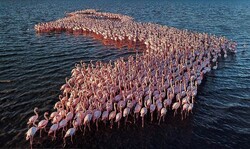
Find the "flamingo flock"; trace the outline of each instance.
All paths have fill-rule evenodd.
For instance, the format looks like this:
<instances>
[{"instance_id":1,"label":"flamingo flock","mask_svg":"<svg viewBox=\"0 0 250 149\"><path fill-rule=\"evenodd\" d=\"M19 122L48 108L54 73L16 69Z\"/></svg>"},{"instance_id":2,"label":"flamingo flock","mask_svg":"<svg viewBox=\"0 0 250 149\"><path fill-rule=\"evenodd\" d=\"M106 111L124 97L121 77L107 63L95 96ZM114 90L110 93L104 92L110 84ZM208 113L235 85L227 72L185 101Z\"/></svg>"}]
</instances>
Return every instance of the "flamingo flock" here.
<instances>
[{"instance_id":1,"label":"flamingo flock","mask_svg":"<svg viewBox=\"0 0 250 149\"><path fill-rule=\"evenodd\" d=\"M122 122L126 125L131 118L135 124L141 118L141 126L145 128L145 122L150 116L150 121L160 123L165 121L165 117L169 111L174 110L174 117L180 112L182 120L193 111L195 97L197 94L197 90L203 79L205 74L213 69L217 69L217 61L218 57L227 57L228 51L232 52L236 52L237 43L228 40L224 37L218 37L204 33L197 33L151 23L145 23L135 22L131 17L119 14L99 12L91 9L68 13L66 17L53 22L41 23L35 26L36 32L50 32L65 31L75 33L84 33L88 32L98 35L104 40L111 40L115 42L140 42L144 44L146 48L142 54L134 56L129 56L126 60L122 57L112 62L107 63L97 62L93 63L92 61L88 64L81 62L74 67L71 72L71 77L65 79L65 84L60 87L61 93L54 107L55 111L48 116L48 112L44 112L44 119L39 122L38 117L37 108L34 109L35 115L30 118L27 124L33 126L26 132L26 140L30 139L30 143L32 148L33 137L39 129L40 133L50 126L48 133L55 140L58 133L62 133L65 145L66 143L66 138L70 137L73 144L73 136L77 131L81 131L84 135L87 130L91 132L91 125L95 125L97 132L99 129L99 124L102 123L106 126L120 128Z\"/></svg>"}]
</instances>

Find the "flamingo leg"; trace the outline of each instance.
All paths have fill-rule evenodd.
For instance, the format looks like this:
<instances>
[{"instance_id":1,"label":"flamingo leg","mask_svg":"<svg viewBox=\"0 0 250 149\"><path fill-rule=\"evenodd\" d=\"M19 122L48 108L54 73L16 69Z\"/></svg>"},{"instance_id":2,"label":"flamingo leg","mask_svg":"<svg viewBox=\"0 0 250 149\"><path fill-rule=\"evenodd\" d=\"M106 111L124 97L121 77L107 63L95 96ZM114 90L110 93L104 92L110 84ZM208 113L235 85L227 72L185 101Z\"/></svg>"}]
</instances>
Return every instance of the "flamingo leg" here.
<instances>
[{"instance_id":1,"label":"flamingo leg","mask_svg":"<svg viewBox=\"0 0 250 149\"><path fill-rule=\"evenodd\" d=\"M84 130L83 135L85 135L86 129L86 123L84 126Z\"/></svg>"},{"instance_id":2,"label":"flamingo leg","mask_svg":"<svg viewBox=\"0 0 250 149\"><path fill-rule=\"evenodd\" d=\"M30 145L32 145L32 135L30 138Z\"/></svg>"},{"instance_id":3,"label":"flamingo leg","mask_svg":"<svg viewBox=\"0 0 250 149\"><path fill-rule=\"evenodd\" d=\"M159 120L158 125L160 125L161 117L163 116L160 116Z\"/></svg>"},{"instance_id":4,"label":"flamingo leg","mask_svg":"<svg viewBox=\"0 0 250 149\"><path fill-rule=\"evenodd\" d=\"M41 136L42 128L41 130L40 128L40 138Z\"/></svg>"},{"instance_id":5,"label":"flamingo leg","mask_svg":"<svg viewBox=\"0 0 250 149\"><path fill-rule=\"evenodd\" d=\"M91 131L90 124L91 123L86 124L88 125L89 131Z\"/></svg>"},{"instance_id":6,"label":"flamingo leg","mask_svg":"<svg viewBox=\"0 0 250 149\"><path fill-rule=\"evenodd\" d=\"M33 148L33 136L31 136L30 141L31 149Z\"/></svg>"},{"instance_id":7,"label":"flamingo leg","mask_svg":"<svg viewBox=\"0 0 250 149\"><path fill-rule=\"evenodd\" d=\"M68 113L68 106L66 106L66 110ZM67 94L66 97L68 100Z\"/></svg>"},{"instance_id":8,"label":"flamingo leg","mask_svg":"<svg viewBox=\"0 0 250 149\"><path fill-rule=\"evenodd\" d=\"M63 145L65 148L66 144L66 138L64 137L63 141L64 139L64 145Z\"/></svg>"},{"instance_id":9,"label":"flamingo leg","mask_svg":"<svg viewBox=\"0 0 250 149\"><path fill-rule=\"evenodd\" d=\"M134 112L134 125L136 122L136 114Z\"/></svg>"},{"instance_id":10,"label":"flamingo leg","mask_svg":"<svg viewBox=\"0 0 250 149\"><path fill-rule=\"evenodd\" d=\"M113 125L113 119L111 120L111 124L110 128L112 129Z\"/></svg>"},{"instance_id":11,"label":"flamingo leg","mask_svg":"<svg viewBox=\"0 0 250 149\"><path fill-rule=\"evenodd\" d=\"M105 127L106 129L106 123L107 123L105 119L104 121Z\"/></svg>"},{"instance_id":12,"label":"flamingo leg","mask_svg":"<svg viewBox=\"0 0 250 149\"><path fill-rule=\"evenodd\" d=\"M56 131L54 131L54 139L56 139Z\"/></svg>"},{"instance_id":13,"label":"flamingo leg","mask_svg":"<svg viewBox=\"0 0 250 149\"><path fill-rule=\"evenodd\" d=\"M28 125L28 130L30 128L31 124L29 122Z\"/></svg>"},{"instance_id":14,"label":"flamingo leg","mask_svg":"<svg viewBox=\"0 0 250 149\"><path fill-rule=\"evenodd\" d=\"M120 126L120 121L118 121L118 130Z\"/></svg>"},{"instance_id":15,"label":"flamingo leg","mask_svg":"<svg viewBox=\"0 0 250 149\"><path fill-rule=\"evenodd\" d=\"M144 115L142 118L142 126L144 129Z\"/></svg>"},{"instance_id":16,"label":"flamingo leg","mask_svg":"<svg viewBox=\"0 0 250 149\"><path fill-rule=\"evenodd\" d=\"M63 126L62 135L63 136L64 127Z\"/></svg>"},{"instance_id":17,"label":"flamingo leg","mask_svg":"<svg viewBox=\"0 0 250 149\"><path fill-rule=\"evenodd\" d=\"M98 120L96 120L96 126L98 132Z\"/></svg>"},{"instance_id":18,"label":"flamingo leg","mask_svg":"<svg viewBox=\"0 0 250 149\"><path fill-rule=\"evenodd\" d=\"M183 119L183 111L181 111L182 121Z\"/></svg>"}]
</instances>

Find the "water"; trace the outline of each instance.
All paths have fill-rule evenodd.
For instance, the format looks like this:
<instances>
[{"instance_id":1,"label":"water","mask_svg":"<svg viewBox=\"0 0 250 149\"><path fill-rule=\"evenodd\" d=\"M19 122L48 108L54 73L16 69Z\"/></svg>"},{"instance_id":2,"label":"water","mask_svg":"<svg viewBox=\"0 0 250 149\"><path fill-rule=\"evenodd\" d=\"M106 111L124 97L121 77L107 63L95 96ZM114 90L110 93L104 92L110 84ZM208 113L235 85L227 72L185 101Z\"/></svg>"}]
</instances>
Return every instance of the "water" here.
<instances>
[{"instance_id":1,"label":"water","mask_svg":"<svg viewBox=\"0 0 250 149\"><path fill-rule=\"evenodd\" d=\"M178 115L175 119L169 112L166 124L157 125L147 122L144 129L140 127L140 123L128 125L127 127L122 126L121 130L115 129L111 130L102 128L99 132L93 131L83 136L79 132L73 145L68 141L67 147L96 148L210 148L250 148L250 40L250 1L246 0L237 1L233 0L192 0L186 1L160 0L156 1L142 0L118 0L114 1L108 0L94 0L80 1L56 0L52 1L46 0L1 0L0 5L0 147L29 147L29 142L25 140L24 136L27 129L26 123L29 117L33 114L32 110L36 105L40 109L39 113L52 109L59 93L59 88L64 82L65 77L70 76L70 72L76 62L82 60L87 63L91 60L109 61L124 56L135 54L135 51L124 48L120 49L110 46L103 46L100 41L96 41L89 37L78 36L63 34L54 34L36 35L33 28L38 22L50 21L64 17L64 13L88 8L93 8L116 13L126 14L134 17L136 21L145 22L151 22L179 28L225 36L238 42L238 53L234 55L230 54L227 59L219 59L218 69L207 74L199 90L194 110L194 114L184 121ZM52 141L46 137L39 139L38 134L35 138L35 147L61 147L62 140Z\"/></svg>"}]
</instances>

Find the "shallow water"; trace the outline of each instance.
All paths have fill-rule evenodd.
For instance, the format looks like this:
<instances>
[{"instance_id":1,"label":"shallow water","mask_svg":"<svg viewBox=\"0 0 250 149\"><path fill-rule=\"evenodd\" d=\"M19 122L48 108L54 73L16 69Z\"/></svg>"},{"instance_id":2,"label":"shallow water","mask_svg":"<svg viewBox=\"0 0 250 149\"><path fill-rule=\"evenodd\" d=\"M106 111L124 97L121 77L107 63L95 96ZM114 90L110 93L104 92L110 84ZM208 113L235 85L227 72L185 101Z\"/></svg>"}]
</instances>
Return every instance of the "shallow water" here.
<instances>
[{"instance_id":1,"label":"shallow water","mask_svg":"<svg viewBox=\"0 0 250 149\"><path fill-rule=\"evenodd\" d=\"M250 1L246 0L237 1L233 0L212 0L208 1L202 0L177 1L169 0L159 0L155 1L145 0L128 0L124 1L98 0L77 1L57 0L52 1L46 0L0 0L0 147L29 147L29 142L25 141L24 135L27 130L26 122L33 113L32 111L35 106L39 107L39 113L50 110L57 100L60 86L64 83L64 78L70 76L70 72L76 62L82 60L87 63L91 60L109 61L136 53L135 50L124 48L120 49L110 46L103 46L101 42L88 37L64 34L49 34L37 35L33 29L34 25L40 22L49 21L64 17L64 13L89 8L93 8L111 12L125 14L134 17L136 21L156 23L179 28L225 36L238 42L238 51L236 55L231 54L225 59L219 59L218 70L208 73L199 89L193 113L187 120L181 121L180 115L174 118L172 113L168 114L165 124L158 125L147 122L144 129L140 127L140 123L123 126L120 130L116 129L102 128L98 133L94 130L84 136L78 133L73 146L68 139L68 147L95 148L210 148L250 148L250 39ZM39 139L38 134L35 138L35 147L61 147L62 139L52 142L46 136Z\"/></svg>"}]
</instances>

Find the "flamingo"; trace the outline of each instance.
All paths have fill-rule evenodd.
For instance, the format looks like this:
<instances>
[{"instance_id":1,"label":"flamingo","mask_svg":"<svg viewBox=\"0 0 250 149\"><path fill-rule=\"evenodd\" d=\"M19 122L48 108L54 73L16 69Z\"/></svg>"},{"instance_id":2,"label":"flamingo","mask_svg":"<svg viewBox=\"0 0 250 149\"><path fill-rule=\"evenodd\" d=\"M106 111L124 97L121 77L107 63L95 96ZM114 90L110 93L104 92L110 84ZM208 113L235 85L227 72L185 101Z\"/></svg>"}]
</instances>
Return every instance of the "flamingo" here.
<instances>
[{"instance_id":1,"label":"flamingo","mask_svg":"<svg viewBox=\"0 0 250 149\"><path fill-rule=\"evenodd\" d=\"M84 133L85 135L86 127L87 125L89 129L89 131L91 131L90 124L92 117L92 113L88 113L85 117L84 120L84 124L83 122L84 126Z\"/></svg>"},{"instance_id":2,"label":"flamingo","mask_svg":"<svg viewBox=\"0 0 250 149\"><path fill-rule=\"evenodd\" d=\"M75 134L76 130L74 123L75 124L73 121L73 126L75 127L68 129L64 137L64 147L66 144L66 138L70 136L71 137L71 141L73 145L73 135Z\"/></svg>"},{"instance_id":3,"label":"flamingo","mask_svg":"<svg viewBox=\"0 0 250 149\"><path fill-rule=\"evenodd\" d=\"M48 134L49 135L54 132L53 139L52 139L53 141L56 137L56 131L58 130L59 126L59 124L57 123L55 124L54 124L51 126L49 131Z\"/></svg>"},{"instance_id":4,"label":"flamingo","mask_svg":"<svg viewBox=\"0 0 250 149\"><path fill-rule=\"evenodd\" d=\"M114 103L114 111L112 111L109 115L109 119L111 122L111 126L110 126L112 130L113 123L113 120L116 116L116 111L117 113L116 107L117 103Z\"/></svg>"},{"instance_id":5,"label":"flamingo","mask_svg":"<svg viewBox=\"0 0 250 149\"><path fill-rule=\"evenodd\" d=\"M186 118L186 114L189 106L189 103L185 103L183 106L181 114L182 116L182 121L183 119L183 111L185 115L185 119Z\"/></svg>"},{"instance_id":6,"label":"flamingo","mask_svg":"<svg viewBox=\"0 0 250 149\"><path fill-rule=\"evenodd\" d=\"M167 111L166 107L164 107L161 109L161 113L158 124L160 125L161 118L163 118L163 123L165 120L165 118Z\"/></svg>"},{"instance_id":7,"label":"flamingo","mask_svg":"<svg viewBox=\"0 0 250 149\"><path fill-rule=\"evenodd\" d=\"M79 126L82 132L81 126L82 124L82 120L80 116L78 116L74 119L73 123L74 122L73 126L75 126L76 131Z\"/></svg>"},{"instance_id":8,"label":"flamingo","mask_svg":"<svg viewBox=\"0 0 250 149\"><path fill-rule=\"evenodd\" d=\"M49 120L47 116L48 114L48 112L46 112L45 111L44 116L45 119L39 122L38 125L38 129L40 129L40 138L41 136L41 132L43 128L45 130L46 125L47 127L48 121Z\"/></svg>"},{"instance_id":9,"label":"flamingo","mask_svg":"<svg viewBox=\"0 0 250 149\"><path fill-rule=\"evenodd\" d=\"M161 110L163 106L161 101L159 100L158 99L156 103L157 111L157 119L159 119Z\"/></svg>"},{"instance_id":10,"label":"flamingo","mask_svg":"<svg viewBox=\"0 0 250 149\"><path fill-rule=\"evenodd\" d=\"M59 129L63 128L62 133L62 135L64 130L65 132L65 127L67 126L68 120L66 118L64 119L59 122L59 126L58 129Z\"/></svg>"},{"instance_id":11,"label":"flamingo","mask_svg":"<svg viewBox=\"0 0 250 149\"><path fill-rule=\"evenodd\" d=\"M125 121L125 125L126 125L128 117L130 113L130 109L131 108L127 107L123 110L123 117L126 117Z\"/></svg>"},{"instance_id":12,"label":"flamingo","mask_svg":"<svg viewBox=\"0 0 250 149\"><path fill-rule=\"evenodd\" d=\"M28 123L27 121L27 124L30 125L34 123L37 122L38 117L38 113L37 112L38 108L36 106L34 109L35 116L34 114L31 118L30 116Z\"/></svg>"},{"instance_id":13,"label":"flamingo","mask_svg":"<svg viewBox=\"0 0 250 149\"><path fill-rule=\"evenodd\" d=\"M102 114L102 119L100 120L104 121L105 126L106 128L106 122L109 116L109 112L108 111L104 111Z\"/></svg>"},{"instance_id":14,"label":"flamingo","mask_svg":"<svg viewBox=\"0 0 250 149\"><path fill-rule=\"evenodd\" d=\"M152 123L153 121L153 112L155 111L156 107L155 103L155 99L153 97L153 102L150 106L151 120Z\"/></svg>"},{"instance_id":15,"label":"flamingo","mask_svg":"<svg viewBox=\"0 0 250 149\"><path fill-rule=\"evenodd\" d=\"M115 121L116 122L118 122L118 130L120 127L120 121L122 117L122 110L120 110L120 112L116 114Z\"/></svg>"},{"instance_id":16,"label":"flamingo","mask_svg":"<svg viewBox=\"0 0 250 149\"><path fill-rule=\"evenodd\" d=\"M72 106L70 106L70 112L67 113L66 118L67 122L70 121L70 123L73 118L74 114L73 110L74 111Z\"/></svg>"},{"instance_id":17,"label":"flamingo","mask_svg":"<svg viewBox=\"0 0 250 149\"><path fill-rule=\"evenodd\" d=\"M32 149L33 140L34 136L36 133L38 129L36 126L34 126L30 128L26 133L26 140L29 140L30 138L30 144Z\"/></svg>"},{"instance_id":18,"label":"flamingo","mask_svg":"<svg viewBox=\"0 0 250 149\"><path fill-rule=\"evenodd\" d=\"M101 112L101 105L99 102L99 110L96 110L94 113L93 117L93 121L96 121L96 126L98 132L98 124L99 118L100 118L102 113Z\"/></svg>"},{"instance_id":19,"label":"flamingo","mask_svg":"<svg viewBox=\"0 0 250 149\"><path fill-rule=\"evenodd\" d=\"M141 113L142 121L142 127L144 127L144 117L147 113L146 103L143 104L145 104L143 108L141 108L140 115Z\"/></svg>"},{"instance_id":20,"label":"flamingo","mask_svg":"<svg viewBox=\"0 0 250 149\"><path fill-rule=\"evenodd\" d=\"M135 117L138 118L138 114L140 113L142 106L141 100L140 98L139 103L137 103L135 108L134 111L134 115L135 113L134 118L134 124L135 122Z\"/></svg>"},{"instance_id":21,"label":"flamingo","mask_svg":"<svg viewBox=\"0 0 250 149\"><path fill-rule=\"evenodd\" d=\"M178 95L177 100L180 102L175 102L172 106L172 110L176 110L174 112L174 117L176 115L177 111L180 106L181 102L180 97Z\"/></svg>"},{"instance_id":22,"label":"flamingo","mask_svg":"<svg viewBox=\"0 0 250 149\"><path fill-rule=\"evenodd\" d=\"M192 110L194 105L194 96L192 96L192 103L190 103L188 109L188 113L191 112L192 114Z\"/></svg>"},{"instance_id":23,"label":"flamingo","mask_svg":"<svg viewBox=\"0 0 250 149\"><path fill-rule=\"evenodd\" d=\"M218 66L217 64L219 63L217 61L215 66L213 66L214 71L215 70L216 70Z\"/></svg>"},{"instance_id":24,"label":"flamingo","mask_svg":"<svg viewBox=\"0 0 250 149\"><path fill-rule=\"evenodd\" d=\"M53 119L57 114L58 116L58 111L54 111L56 112L52 112L49 118L49 120Z\"/></svg>"},{"instance_id":25,"label":"flamingo","mask_svg":"<svg viewBox=\"0 0 250 149\"><path fill-rule=\"evenodd\" d=\"M56 116L55 115L52 121L52 124L58 123L60 121L62 121L60 120L64 117L60 114L59 115L59 111Z\"/></svg>"}]
</instances>

